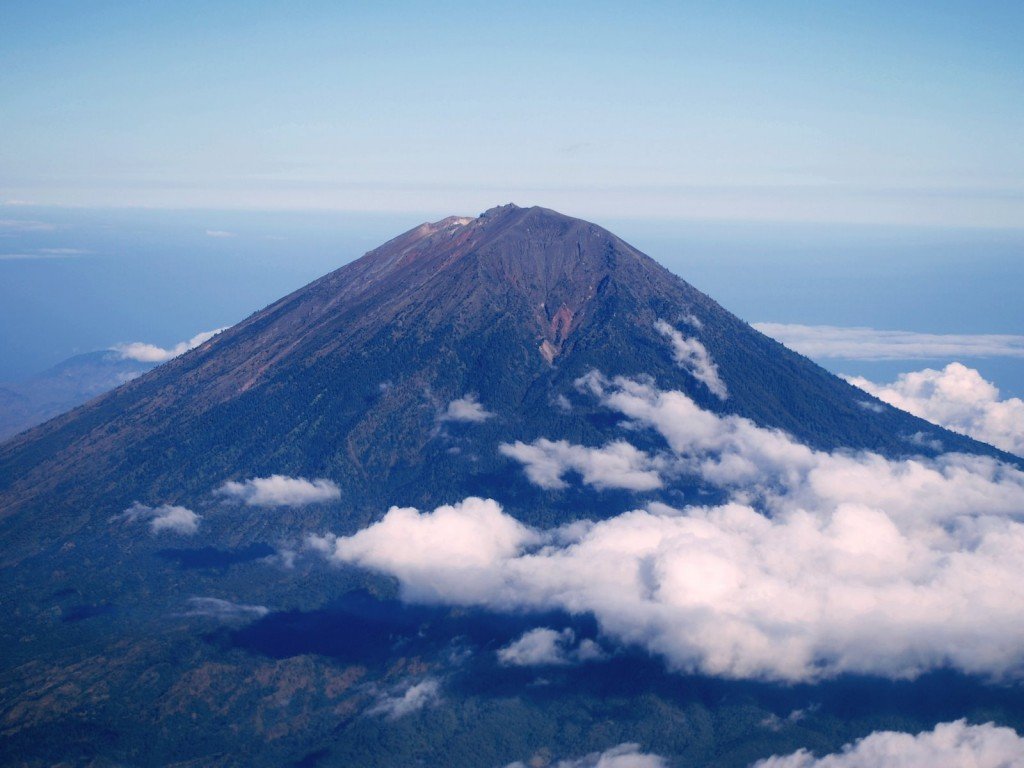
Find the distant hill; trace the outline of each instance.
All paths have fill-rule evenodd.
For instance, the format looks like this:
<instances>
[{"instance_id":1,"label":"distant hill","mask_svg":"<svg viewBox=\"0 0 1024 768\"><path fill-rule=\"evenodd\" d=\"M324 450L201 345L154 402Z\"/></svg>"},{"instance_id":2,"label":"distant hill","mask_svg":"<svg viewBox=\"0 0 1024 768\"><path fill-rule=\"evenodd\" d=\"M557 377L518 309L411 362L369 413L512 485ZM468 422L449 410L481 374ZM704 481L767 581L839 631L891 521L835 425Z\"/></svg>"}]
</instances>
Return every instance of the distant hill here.
<instances>
[{"instance_id":1,"label":"distant hill","mask_svg":"<svg viewBox=\"0 0 1024 768\"><path fill-rule=\"evenodd\" d=\"M0 441L33 427L74 408L97 396L113 389L152 369L157 363L148 363L128 358L115 351L107 350L76 355L40 373L25 379L0 384Z\"/></svg>"}]
</instances>

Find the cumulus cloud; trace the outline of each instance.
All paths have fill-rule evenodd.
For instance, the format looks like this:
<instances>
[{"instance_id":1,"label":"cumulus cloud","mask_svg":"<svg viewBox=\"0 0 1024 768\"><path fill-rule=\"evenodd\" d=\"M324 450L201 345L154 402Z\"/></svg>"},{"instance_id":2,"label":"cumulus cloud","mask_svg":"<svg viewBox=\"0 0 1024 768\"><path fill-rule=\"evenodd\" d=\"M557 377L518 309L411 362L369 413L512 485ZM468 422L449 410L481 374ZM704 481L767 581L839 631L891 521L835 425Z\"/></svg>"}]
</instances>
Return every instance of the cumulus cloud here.
<instances>
[{"instance_id":1,"label":"cumulus cloud","mask_svg":"<svg viewBox=\"0 0 1024 768\"><path fill-rule=\"evenodd\" d=\"M717 365L713 361L703 344L696 339L685 337L675 328L663 320L659 320L655 325L657 331L669 339L672 346L674 360L678 365L704 384L715 395L721 400L727 399L728 395L727 387L720 377Z\"/></svg>"},{"instance_id":2,"label":"cumulus cloud","mask_svg":"<svg viewBox=\"0 0 1024 768\"><path fill-rule=\"evenodd\" d=\"M201 345L225 329L220 328L215 330L198 334L187 341L181 342L170 348L165 348L142 342L136 342L116 345L111 349L118 353L122 359L128 359L140 362L155 363L165 362Z\"/></svg>"},{"instance_id":3,"label":"cumulus cloud","mask_svg":"<svg viewBox=\"0 0 1024 768\"><path fill-rule=\"evenodd\" d=\"M807 681L849 672L907 678L941 666L997 677L1020 672L1024 658L1024 532L1024 472L986 457L950 455L894 461L873 453L823 452L806 447L782 432L760 428L746 419L703 411L683 393L661 391L646 383L592 375L580 384L603 404L664 438L677 471L727 491L732 500L716 506L668 507L656 504L597 522L579 522L548 531L533 530L504 513L496 501L475 498L430 512L393 508L381 521L349 537L322 537L311 542L335 562L358 565L397 577L405 599L507 610L558 610L594 614L605 637L647 648L677 669L735 678Z\"/></svg>"},{"instance_id":4,"label":"cumulus cloud","mask_svg":"<svg viewBox=\"0 0 1024 768\"><path fill-rule=\"evenodd\" d=\"M501 453L523 464L527 476L534 484L546 489L561 489L569 486L563 477L570 472L578 473L583 482L598 489L621 489L644 491L661 488L662 481L658 471L662 463L657 457L652 457L625 441L616 441L599 448L573 445L564 440L555 441L540 439L529 444L518 441L512 444L502 444L499 448Z\"/></svg>"},{"instance_id":5,"label":"cumulus cloud","mask_svg":"<svg viewBox=\"0 0 1024 768\"><path fill-rule=\"evenodd\" d=\"M640 745L633 743L625 743L601 752L595 752L579 758L562 760L555 764L555 768L665 768L668 764L661 756L642 752ZM527 768L527 764L520 762L510 764L507 768Z\"/></svg>"},{"instance_id":6,"label":"cumulus cloud","mask_svg":"<svg viewBox=\"0 0 1024 768\"><path fill-rule=\"evenodd\" d=\"M227 481L213 493L230 501L256 507L276 507L283 506L298 507L316 503L322 503L340 499L340 490L334 482L326 479L308 480L304 478L276 474L268 477L254 478L243 481Z\"/></svg>"},{"instance_id":7,"label":"cumulus cloud","mask_svg":"<svg viewBox=\"0 0 1024 768\"><path fill-rule=\"evenodd\" d=\"M1024 400L1017 398L1000 399L998 388L983 378L979 372L960 363L951 363L941 370L928 369L900 374L895 382L878 385L863 377L846 377L847 381L888 403L931 422L972 437L1018 455L1024 455Z\"/></svg>"},{"instance_id":8,"label":"cumulus cloud","mask_svg":"<svg viewBox=\"0 0 1024 768\"><path fill-rule=\"evenodd\" d=\"M497 657L502 664L510 666L562 666L603 659L605 655L600 646L594 641L586 638L577 643L575 632L568 627L560 631L548 628L536 628L526 632L519 638L508 645L498 650Z\"/></svg>"},{"instance_id":9,"label":"cumulus cloud","mask_svg":"<svg viewBox=\"0 0 1024 768\"><path fill-rule=\"evenodd\" d=\"M999 334L937 334L882 330L865 327L812 326L796 324L762 323L753 324L754 328L802 354L815 358L879 360L899 360L977 357L1024 357L1024 336Z\"/></svg>"},{"instance_id":10,"label":"cumulus cloud","mask_svg":"<svg viewBox=\"0 0 1024 768\"><path fill-rule=\"evenodd\" d=\"M756 762L752 768L935 768L939 766L969 766L973 768L1024 768L1024 740L1012 729L991 724L969 725L963 719L950 723L939 724L932 730L913 735L906 733L887 731L877 732L844 747L841 752L817 758L804 749L786 756L776 756Z\"/></svg>"},{"instance_id":11,"label":"cumulus cloud","mask_svg":"<svg viewBox=\"0 0 1024 768\"><path fill-rule=\"evenodd\" d=\"M201 516L183 506L169 505L163 505L156 507L152 507L136 502L121 514L114 517L111 521L122 521L130 523L141 522L148 522L151 533L155 535L164 532L176 533L183 535L191 535L196 533Z\"/></svg>"},{"instance_id":12,"label":"cumulus cloud","mask_svg":"<svg viewBox=\"0 0 1024 768\"><path fill-rule=\"evenodd\" d=\"M400 693L380 696L375 703L367 710L367 714L384 716L390 719L396 719L437 703L440 699L440 682L432 677L411 685Z\"/></svg>"},{"instance_id":13,"label":"cumulus cloud","mask_svg":"<svg viewBox=\"0 0 1024 768\"><path fill-rule=\"evenodd\" d=\"M218 619L224 621L247 621L263 617L269 613L267 606L235 603L228 600L211 597L193 597L188 600L189 608L185 616L198 616Z\"/></svg>"},{"instance_id":14,"label":"cumulus cloud","mask_svg":"<svg viewBox=\"0 0 1024 768\"><path fill-rule=\"evenodd\" d=\"M489 412L479 403L474 395L470 394L450 402L445 411L439 418L440 421L464 422L469 423L479 423L493 417L493 413Z\"/></svg>"},{"instance_id":15,"label":"cumulus cloud","mask_svg":"<svg viewBox=\"0 0 1024 768\"><path fill-rule=\"evenodd\" d=\"M477 595L501 588L501 577L494 569L494 565L514 558L524 547L540 541L539 534L504 513L496 501L471 497L457 504L442 506L432 512L421 514L414 508L392 507L381 521L348 537L322 536L309 538L308 545L339 563L351 563L396 575L401 583L403 596L413 601L444 602L459 580L463 582L465 602L474 602Z\"/></svg>"}]
</instances>

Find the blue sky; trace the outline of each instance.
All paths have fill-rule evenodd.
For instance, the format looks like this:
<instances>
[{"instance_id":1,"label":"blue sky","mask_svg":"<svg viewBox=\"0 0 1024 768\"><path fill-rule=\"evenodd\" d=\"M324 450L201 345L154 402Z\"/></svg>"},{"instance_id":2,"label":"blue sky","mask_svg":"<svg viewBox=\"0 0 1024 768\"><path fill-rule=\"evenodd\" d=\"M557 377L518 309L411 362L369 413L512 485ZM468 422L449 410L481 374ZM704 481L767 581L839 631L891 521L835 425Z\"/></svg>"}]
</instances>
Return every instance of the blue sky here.
<instances>
[{"instance_id":1,"label":"blue sky","mask_svg":"<svg viewBox=\"0 0 1024 768\"><path fill-rule=\"evenodd\" d=\"M475 213L497 202L539 203L583 216L853 222L1016 228L1024 218L1024 3L515 3L193 3L43 2L0 3L0 201L52 205Z\"/></svg>"}]
</instances>

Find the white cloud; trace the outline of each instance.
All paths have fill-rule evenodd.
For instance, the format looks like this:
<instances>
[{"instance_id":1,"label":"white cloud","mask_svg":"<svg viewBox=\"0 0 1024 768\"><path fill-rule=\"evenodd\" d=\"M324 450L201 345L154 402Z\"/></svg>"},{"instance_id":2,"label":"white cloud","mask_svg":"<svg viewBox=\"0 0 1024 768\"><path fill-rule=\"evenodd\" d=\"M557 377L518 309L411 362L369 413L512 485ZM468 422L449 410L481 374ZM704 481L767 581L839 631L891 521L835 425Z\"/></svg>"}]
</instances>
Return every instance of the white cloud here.
<instances>
[{"instance_id":1,"label":"white cloud","mask_svg":"<svg viewBox=\"0 0 1024 768\"><path fill-rule=\"evenodd\" d=\"M115 516L111 521L122 521L130 523L139 522L148 522L151 533L155 535L166 531L183 535L190 535L196 533L201 516L182 506L170 505L163 505L156 507L152 507L136 502L129 508L119 515Z\"/></svg>"},{"instance_id":2,"label":"white cloud","mask_svg":"<svg viewBox=\"0 0 1024 768\"><path fill-rule=\"evenodd\" d=\"M429 678L423 681L408 686L403 692L393 695L382 695L366 712L372 715L382 715L391 719L396 719L437 703L440 699L440 681Z\"/></svg>"},{"instance_id":3,"label":"white cloud","mask_svg":"<svg viewBox=\"0 0 1024 768\"><path fill-rule=\"evenodd\" d=\"M204 233L209 237L218 239L231 238L236 237L236 233L228 231L207 229Z\"/></svg>"},{"instance_id":4,"label":"white cloud","mask_svg":"<svg viewBox=\"0 0 1024 768\"><path fill-rule=\"evenodd\" d=\"M655 325L656 330L670 340L673 350L674 362L704 384L715 395L721 400L727 399L728 395L727 387L720 377L717 365L713 361L703 344L696 339L685 337L677 330L663 320L659 320Z\"/></svg>"},{"instance_id":5,"label":"white cloud","mask_svg":"<svg viewBox=\"0 0 1024 768\"><path fill-rule=\"evenodd\" d=\"M269 609L265 606L257 605L241 604L219 598L207 597L191 597L188 601L190 607L185 616L199 616L219 619L223 621L250 620L263 617L269 613Z\"/></svg>"},{"instance_id":6,"label":"white cloud","mask_svg":"<svg viewBox=\"0 0 1024 768\"><path fill-rule=\"evenodd\" d=\"M187 341L181 342L173 347L165 349L148 343L136 342L115 345L112 350L120 354L122 359L129 359L141 362L161 363L171 359L199 346L225 329L220 328L215 330L198 334Z\"/></svg>"},{"instance_id":7,"label":"white cloud","mask_svg":"<svg viewBox=\"0 0 1024 768\"><path fill-rule=\"evenodd\" d=\"M913 735L907 733L888 731L877 732L844 747L841 752L817 758L804 749L786 756L776 756L756 762L752 768L936 768L957 766L975 768L1024 768L1024 740L1014 730L989 723L981 725L967 725L963 719L950 723L939 724L932 730Z\"/></svg>"},{"instance_id":8,"label":"white cloud","mask_svg":"<svg viewBox=\"0 0 1024 768\"><path fill-rule=\"evenodd\" d=\"M493 417L493 413L489 412L479 403L474 395L470 395L454 400L448 404L446 411L439 417L439 421L448 421L474 423L479 423Z\"/></svg>"},{"instance_id":9,"label":"white cloud","mask_svg":"<svg viewBox=\"0 0 1024 768\"><path fill-rule=\"evenodd\" d=\"M941 370L926 369L899 375L896 381L888 384L876 384L863 377L845 377L849 382L891 405L949 429L972 437L1018 455L1024 455L1024 400L1015 397L1000 401L998 388L983 378L979 372L960 363L951 363Z\"/></svg>"},{"instance_id":10,"label":"white cloud","mask_svg":"<svg viewBox=\"0 0 1024 768\"><path fill-rule=\"evenodd\" d=\"M606 655L597 643L589 639L584 639L577 643L575 632L569 628L558 631L548 628L536 628L526 632L519 638L508 645L498 650L497 655L500 663L511 666L561 666L602 659Z\"/></svg>"},{"instance_id":11,"label":"white cloud","mask_svg":"<svg viewBox=\"0 0 1024 768\"><path fill-rule=\"evenodd\" d=\"M470 497L458 504L442 506L430 513L421 514L413 508L392 507L381 521L349 537L311 537L308 544L338 563L353 563L375 570L392 573L398 577L405 597L413 601L444 602L453 592L463 592L464 598L456 602L474 602L474 596L501 587L500 576L494 572L494 564L513 558L527 545L540 541L537 533L503 513L496 501Z\"/></svg>"},{"instance_id":12,"label":"white cloud","mask_svg":"<svg viewBox=\"0 0 1024 768\"><path fill-rule=\"evenodd\" d=\"M326 479L309 480L276 474L268 477L254 478L243 481L228 481L215 491L215 494L248 506L265 507L290 506L295 507L332 501L340 498L340 490L334 482Z\"/></svg>"},{"instance_id":13,"label":"white cloud","mask_svg":"<svg viewBox=\"0 0 1024 768\"><path fill-rule=\"evenodd\" d=\"M595 752L579 758L559 761L554 768L664 768L668 765L664 758L658 755L641 752L640 745L632 743L625 743L601 752ZM510 764L507 768L527 768L527 764L520 762Z\"/></svg>"},{"instance_id":14,"label":"white cloud","mask_svg":"<svg viewBox=\"0 0 1024 768\"><path fill-rule=\"evenodd\" d=\"M986 457L955 455L894 461L875 454L814 451L778 431L762 429L745 419L705 412L681 392L665 392L629 379L607 380L595 373L581 382L601 403L665 438L677 470L727 490L732 500L716 507L690 506L678 511L659 504L597 522L579 522L543 533L522 525L490 500L472 499L430 512L394 508L379 522L350 537L322 537L313 543L336 562L359 565L397 577L405 599L507 610L559 610L594 614L604 635L625 644L637 644L665 658L673 668L729 677L803 682L848 672L904 679L941 666L994 677L1015 674L1024 661L1024 539L1024 472Z\"/></svg>"},{"instance_id":15,"label":"white cloud","mask_svg":"<svg viewBox=\"0 0 1024 768\"><path fill-rule=\"evenodd\" d=\"M879 330L865 327L812 326L796 324L762 323L753 324L754 328L811 358L882 360L941 359L971 357L1024 357L1024 336L993 334L935 334L900 331Z\"/></svg>"},{"instance_id":16,"label":"white cloud","mask_svg":"<svg viewBox=\"0 0 1024 768\"><path fill-rule=\"evenodd\" d=\"M658 472L662 462L624 441L614 441L598 449L571 444L563 440L555 441L540 439L528 444L518 441L513 444L502 444L499 448L501 453L523 464L528 477L534 484L546 489L560 489L568 486L563 476L570 472L578 473L584 482L598 489L612 488L644 491L660 488L663 484Z\"/></svg>"}]
</instances>

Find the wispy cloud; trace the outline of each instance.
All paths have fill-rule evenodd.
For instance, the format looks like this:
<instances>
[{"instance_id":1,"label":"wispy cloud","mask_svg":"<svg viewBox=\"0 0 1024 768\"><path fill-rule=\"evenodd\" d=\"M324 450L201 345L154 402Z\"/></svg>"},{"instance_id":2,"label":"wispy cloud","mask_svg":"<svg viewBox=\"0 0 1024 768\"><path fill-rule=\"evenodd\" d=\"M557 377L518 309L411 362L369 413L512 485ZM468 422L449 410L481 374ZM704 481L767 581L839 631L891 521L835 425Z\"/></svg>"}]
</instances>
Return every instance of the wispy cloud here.
<instances>
[{"instance_id":1,"label":"wispy cloud","mask_svg":"<svg viewBox=\"0 0 1024 768\"><path fill-rule=\"evenodd\" d=\"M223 230L216 230L208 229L204 232L208 237L220 239L233 238L237 236L234 232Z\"/></svg>"},{"instance_id":2,"label":"wispy cloud","mask_svg":"<svg viewBox=\"0 0 1024 768\"><path fill-rule=\"evenodd\" d=\"M75 248L40 248L22 252L10 253L0 253L0 261L39 260L66 259L88 254L91 252L87 250Z\"/></svg>"},{"instance_id":3,"label":"wispy cloud","mask_svg":"<svg viewBox=\"0 0 1024 768\"><path fill-rule=\"evenodd\" d=\"M754 763L753 768L861 768L867 766L874 768L935 768L939 766L971 766L975 768L1013 768L1024 766L1024 739L1011 728L996 726L992 723L969 726L964 719L953 722L939 724L932 730L915 734L890 731L875 732L866 737L844 747L841 752L817 758L804 749L785 756L776 756Z\"/></svg>"},{"instance_id":4,"label":"wispy cloud","mask_svg":"<svg viewBox=\"0 0 1024 768\"><path fill-rule=\"evenodd\" d=\"M129 523L142 522L148 522L151 533L155 535L164 532L168 532L186 535L195 534L202 516L184 507L175 505L163 505L156 507L152 507L136 502L121 514L111 518L111 522L120 521Z\"/></svg>"},{"instance_id":5,"label":"wispy cloud","mask_svg":"<svg viewBox=\"0 0 1024 768\"><path fill-rule=\"evenodd\" d=\"M754 328L810 358L879 360L948 359L968 357L1024 357L1024 336L999 334L935 334L900 331L879 330L865 327L846 327L767 323L754 323Z\"/></svg>"},{"instance_id":6,"label":"wispy cloud","mask_svg":"<svg viewBox=\"0 0 1024 768\"><path fill-rule=\"evenodd\" d=\"M189 609L185 615L206 617L218 619L224 621L247 621L263 617L269 613L269 609L265 606L259 605L242 604L219 598L209 597L193 597L188 599Z\"/></svg>"},{"instance_id":7,"label":"wispy cloud","mask_svg":"<svg viewBox=\"0 0 1024 768\"><path fill-rule=\"evenodd\" d=\"M877 384L863 377L844 377L851 383L889 404L954 431L965 434L1015 454L1024 456L1024 401L1019 398L1000 399L998 387L983 378L979 372L960 363L951 363L941 370L928 369L900 374L896 381L886 384Z\"/></svg>"},{"instance_id":8,"label":"wispy cloud","mask_svg":"<svg viewBox=\"0 0 1024 768\"><path fill-rule=\"evenodd\" d=\"M704 384L720 400L728 399L728 388L721 378L717 367L704 345L697 339L683 336L683 334L665 321L659 320L655 326L657 331L669 339L672 346L674 360L678 365Z\"/></svg>"},{"instance_id":9,"label":"wispy cloud","mask_svg":"<svg viewBox=\"0 0 1024 768\"><path fill-rule=\"evenodd\" d=\"M52 223L38 220L14 219L0 219L0 232L18 232L16 233L53 231L57 229L56 225Z\"/></svg>"},{"instance_id":10,"label":"wispy cloud","mask_svg":"<svg viewBox=\"0 0 1024 768\"><path fill-rule=\"evenodd\" d=\"M181 342L170 348L163 348L155 345L142 342L134 342L115 345L111 349L119 354L122 359L128 359L140 362L157 363L165 362L201 345L225 329L220 328L214 330L200 333L186 341Z\"/></svg>"},{"instance_id":11,"label":"wispy cloud","mask_svg":"<svg viewBox=\"0 0 1024 768\"><path fill-rule=\"evenodd\" d=\"M309 480L299 477L292 477L276 474L268 477L252 478L241 482L228 480L214 493L228 500L255 507L304 506L311 504L333 501L340 498L340 490L336 484L326 479Z\"/></svg>"}]
</instances>

